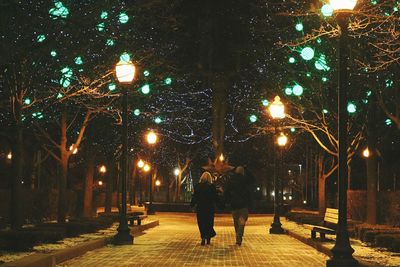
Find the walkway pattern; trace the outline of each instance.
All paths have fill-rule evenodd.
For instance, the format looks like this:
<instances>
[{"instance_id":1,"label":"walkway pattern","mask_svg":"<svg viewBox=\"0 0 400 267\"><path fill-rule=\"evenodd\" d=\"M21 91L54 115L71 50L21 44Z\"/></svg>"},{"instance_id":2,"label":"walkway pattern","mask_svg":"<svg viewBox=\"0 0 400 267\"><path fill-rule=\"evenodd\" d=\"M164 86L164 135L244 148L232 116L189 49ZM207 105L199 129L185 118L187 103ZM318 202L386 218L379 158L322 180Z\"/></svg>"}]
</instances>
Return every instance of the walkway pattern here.
<instances>
[{"instance_id":1,"label":"walkway pattern","mask_svg":"<svg viewBox=\"0 0 400 267\"><path fill-rule=\"evenodd\" d=\"M231 219L229 215L216 216L216 228L217 236L212 240L211 245L200 246L200 239L194 214L160 213L155 216L160 222L160 226L150 229L143 235L135 238L133 246L121 246L117 247L112 245L89 252L84 255L61 264L61 266L100 266L104 267L111 266L150 266L154 267L163 266L271 266L288 267L292 266L301 267L325 266L327 258L324 254L318 252L312 248L286 235L270 235L268 231L272 218L268 216L251 216L246 226L244 239L241 247L235 246L235 237Z\"/></svg>"}]
</instances>

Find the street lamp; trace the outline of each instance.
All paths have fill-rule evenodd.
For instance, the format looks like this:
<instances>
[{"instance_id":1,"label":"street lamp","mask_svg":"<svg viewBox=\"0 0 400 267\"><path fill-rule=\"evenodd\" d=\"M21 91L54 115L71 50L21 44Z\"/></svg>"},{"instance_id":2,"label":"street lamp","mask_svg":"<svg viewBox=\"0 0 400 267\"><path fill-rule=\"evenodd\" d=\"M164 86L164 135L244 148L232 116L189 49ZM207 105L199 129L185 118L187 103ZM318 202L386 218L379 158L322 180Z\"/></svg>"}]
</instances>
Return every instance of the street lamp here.
<instances>
[{"instance_id":1,"label":"street lamp","mask_svg":"<svg viewBox=\"0 0 400 267\"><path fill-rule=\"evenodd\" d=\"M151 130L152 131L149 131L146 135L146 139L148 143L148 144L153 145L158 141L158 137L156 133L155 132Z\"/></svg>"},{"instance_id":2,"label":"street lamp","mask_svg":"<svg viewBox=\"0 0 400 267\"><path fill-rule=\"evenodd\" d=\"M99 167L99 172L103 174L106 173L106 167L107 166L103 165Z\"/></svg>"},{"instance_id":3,"label":"street lamp","mask_svg":"<svg viewBox=\"0 0 400 267\"><path fill-rule=\"evenodd\" d=\"M147 210L147 214L152 215L155 213L153 207L152 203L153 201L153 193L152 195L153 187L153 181L152 176L150 173L149 188L149 205ZM151 166L147 163L145 163L143 167L143 171L146 173L147 173L151 170Z\"/></svg>"},{"instance_id":4,"label":"street lamp","mask_svg":"<svg viewBox=\"0 0 400 267\"><path fill-rule=\"evenodd\" d=\"M279 205L278 201L280 197L279 191L277 187L277 170L275 142L273 142L273 146L274 168L274 174L273 178L274 182L274 217L273 222L269 230L270 234L282 234L285 232L281 226L279 211ZM269 112L274 121L274 137L277 129L276 121L285 117L285 109L284 105L280 100L280 96L275 96L274 101L270 104L269 108ZM287 137L286 140L287 142Z\"/></svg>"},{"instance_id":5,"label":"street lamp","mask_svg":"<svg viewBox=\"0 0 400 267\"><path fill-rule=\"evenodd\" d=\"M114 237L114 243L117 245L122 245L133 244L133 237L130 233L130 230L128 226L126 214L127 210L127 191L126 193L128 174L128 164L127 160L128 148L128 94L127 88L123 88L122 103L122 151L121 166L122 164L121 173L121 194L121 207L119 223L118 232ZM131 84L134 78L135 72L135 68L134 64L130 61L126 61L120 60L117 64L115 68L116 75L119 82L127 85Z\"/></svg>"},{"instance_id":6,"label":"street lamp","mask_svg":"<svg viewBox=\"0 0 400 267\"><path fill-rule=\"evenodd\" d=\"M347 184L348 176L347 153L347 125L348 121L347 106L348 75L347 66L348 50L347 46L348 28L348 20L351 12L357 3L357 0L330 0L330 4L337 14L336 16L341 32L339 40L339 47L338 52L339 56L338 91L338 214L338 221L336 238L334 247L332 249L332 257L327 261L326 266L330 267L337 266L357 266L358 262L352 256L354 249L351 247L347 227Z\"/></svg>"}]
</instances>

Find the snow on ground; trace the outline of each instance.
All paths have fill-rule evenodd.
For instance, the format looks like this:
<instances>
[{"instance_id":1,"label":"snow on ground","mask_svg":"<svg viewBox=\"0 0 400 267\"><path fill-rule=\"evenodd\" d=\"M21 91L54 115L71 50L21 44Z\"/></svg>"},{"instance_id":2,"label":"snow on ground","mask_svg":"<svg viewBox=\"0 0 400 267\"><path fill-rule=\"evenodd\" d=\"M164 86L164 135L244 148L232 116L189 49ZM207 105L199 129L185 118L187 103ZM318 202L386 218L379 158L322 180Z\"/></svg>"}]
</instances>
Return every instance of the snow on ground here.
<instances>
[{"instance_id":1,"label":"snow on ground","mask_svg":"<svg viewBox=\"0 0 400 267\"><path fill-rule=\"evenodd\" d=\"M400 266L400 253L391 252L387 250L382 248L368 247L367 244L356 239L351 239L351 246L355 251L353 255L354 256L364 262L372 264L374 266L396 267ZM311 238L311 231L301 224L295 223L295 222L282 219L282 227L297 234L307 238ZM323 245L330 249L334 246L334 236L327 235L327 238L333 239L323 243Z\"/></svg>"},{"instance_id":2,"label":"snow on ground","mask_svg":"<svg viewBox=\"0 0 400 267\"><path fill-rule=\"evenodd\" d=\"M0 251L0 264L6 262L10 262L35 253L50 253L62 249L72 247L83 242L93 240L100 238L114 236L117 230L118 223L114 223L111 227L106 229L100 230L98 232L94 233L83 234L77 237L66 238L57 242L58 243L41 244L34 246L32 251L28 252L20 252Z\"/></svg>"}]
</instances>

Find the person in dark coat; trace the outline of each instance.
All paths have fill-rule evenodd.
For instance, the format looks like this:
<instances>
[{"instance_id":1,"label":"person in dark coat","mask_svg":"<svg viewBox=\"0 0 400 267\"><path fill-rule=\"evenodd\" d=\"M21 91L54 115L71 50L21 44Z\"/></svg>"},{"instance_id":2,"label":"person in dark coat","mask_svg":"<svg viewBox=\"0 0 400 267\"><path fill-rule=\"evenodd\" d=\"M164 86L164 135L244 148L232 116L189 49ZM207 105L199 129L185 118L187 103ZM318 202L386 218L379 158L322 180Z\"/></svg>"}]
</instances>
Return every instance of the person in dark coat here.
<instances>
[{"instance_id":1,"label":"person in dark coat","mask_svg":"<svg viewBox=\"0 0 400 267\"><path fill-rule=\"evenodd\" d=\"M215 185L211 183L213 182L212 175L208 172L204 172L201 176L198 184L195 185L194 189L194 193L192 197L191 206L196 207L197 219L198 226L200 231L201 239L201 245L205 245L205 243L210 244L210 239L216 235L213 226L214 226L214 222L215 206L217 198L217 193Z\"/></svg>"},{"instance_id":2,"label":"person in dark coat","mask_svg":"<svg viewBox=\"0 0 400 267\"><path fill-rule=\"evenodd\" d=\"M248 218L248 210L251 205L251 185L254 181L254 178L249 172L246 176L243 166L239 166L235 168L235 172L230 175L230 179L227 181L224 192L224 198L230 205L235 228L236 238L236 245L241 246L244 233L244 228Z\"/></svg>"}]
</instances>

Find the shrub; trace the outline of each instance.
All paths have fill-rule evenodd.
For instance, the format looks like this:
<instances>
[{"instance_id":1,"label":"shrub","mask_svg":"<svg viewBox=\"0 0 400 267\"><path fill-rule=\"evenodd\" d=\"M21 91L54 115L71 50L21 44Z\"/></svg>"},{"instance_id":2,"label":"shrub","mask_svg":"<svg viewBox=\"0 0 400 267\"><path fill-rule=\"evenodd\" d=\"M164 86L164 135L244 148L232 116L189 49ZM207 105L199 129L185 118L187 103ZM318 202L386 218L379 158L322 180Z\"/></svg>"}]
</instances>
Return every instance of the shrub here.
<instances>
[{"instance_id":1,"label":"shrub","mask_svg":"<svg viewBox=\"0 0 400 267\"><path fill-rule=\"evenodd\" d=\"M384 233L386 234L380 234L375 237L375 244L380 247L391 248L392 243L397 239L400 239L400 235L398 234L388 234Z\"/></svg>"},{"instance_id":2,"label":"shrub","mask_svg":"<svg viewBox=\"0 0 400 267\"><path fill-rule=\"evenodd\" d=\"M21 230L11 230L7 231L4 231L0 232L0 248L5 250L16 251L27 251L31 249L35 244L39 243L38 236L39 236L35 231Z\"/></svg>"}]
</instances>

